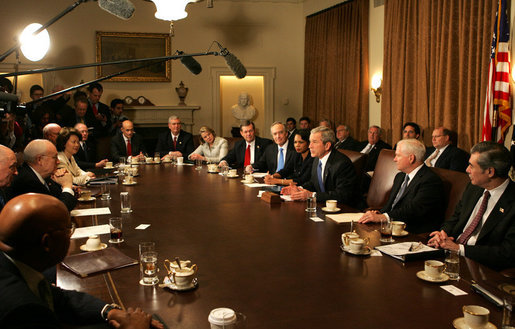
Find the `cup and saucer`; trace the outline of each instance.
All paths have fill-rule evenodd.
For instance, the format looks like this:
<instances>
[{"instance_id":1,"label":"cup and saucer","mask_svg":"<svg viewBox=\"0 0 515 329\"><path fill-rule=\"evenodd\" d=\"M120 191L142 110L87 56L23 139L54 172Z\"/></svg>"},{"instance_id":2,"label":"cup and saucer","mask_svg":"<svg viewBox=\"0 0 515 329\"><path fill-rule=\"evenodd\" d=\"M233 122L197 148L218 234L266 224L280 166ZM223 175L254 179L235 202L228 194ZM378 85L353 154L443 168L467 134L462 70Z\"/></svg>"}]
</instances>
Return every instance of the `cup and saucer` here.
<instances>
[{"instance_id":1,"label":"cup and saucer","mask_svg":"<svg viewBox=\"0 0 515 329\"><path fill-rule=\"evenodd\" d=\"M187 291L195 289L198 287L198 280L199 279L195 278L188 284L184 285L178 285L172 281L166 276L165 277L163 281L163 284L159 286L166 288L176 291Z\"/></svg>"},{"instance_id":2,"label":"cup and saucer","mask_svg":"<svg viewBox=\"0 0 515 329\"><path fill-rule=\"evenodd\" d=\"M406 225L404 222L400 221L392 221L392 235L396 237L403 237L408 235L410 233L405 230L406 226Z\"/></svg>"},{"instance_id":3,"label":"cup and saucer","mask_svg":"<svg viewBox=\"0 0 515 329\"><path fill-rule=\"evenodd\" d=\"M461 318L456 318L452 323L454 328L459 329L471 329L474 328L465 323L465 321L464 317L459 317ZM484 326L483 325L482 329L497 329L497 327L493 324L490 322L489 322Z\"/></svg>"},{"instance_id":4,"label":"cup and saucer","mask_svg":"<svg viewBox=\"0 0 515 329\"><path fill-rule=\"evenodd\" d=\"M134 180L129 181L125 180L121 183L124 185L131 186L131 185L135 185L138 183Z\"/></svg>"},{"instance_id":5,"label":"cup and saucer","mask_svg":"<svg viewBox=\"0 0 515 329\"><path fill-rule=\"evenodd\" d=\"M107 248L107 244L103 243L102 244L98 235L93 235L88 238L88 239L85 244L80 246L80 249L87 252L94 251L102 250L106 248Z\"/></svg>"},{"instance_id":6,"label":"cup and saucer","mask_svg":"<svg viewBox=\"0 0 515 329\"><path fill-rule=\"evenodd\" d=\"M445 265L443 262L435 260L426 260L424 264L424 270L416 273L418 278L428 282L438 283L445 282L449 280L449 276L444 273Z\"/></svg>"},{"instance_id":7,"label":"cup and saucer","mask_svg":"<svg viewBox=\"0 0 515 329\"><path fill-rule=\"evenodd\" d=\"M370 241L368 237L364 238L357 237L346 239L344 239L343 243L344 243L341 247L342 250L347 253L358 256L369 256L372 252L371 248L368 246L369 242Z\"/></svg>"},{"instance_id":8,"label":"cup and saucer","mask_svg":"<svg viewBox=\"0 0 515 329\"><path fill-rule=\"evenodd\" d=\"M392 232L392 236L397 237L403 237L409 235L409 232L408 232L404 230L403 231L399 233L400 232Z\"/></svg>"},{"instance_id":9,"label":"cup and saucer","mask_svg":"<svg viewBox=\"0 0 515 329\"><path fill-rule=\"evenodd\" d=\"M340 246L340 247L344 252L357 256L367 256L371 255L372 251L370 247L369 246L365 246L364 248L359 251L354 251L350 249L351 248L343 245Z\"/></svg>"},{"instance_id":10,"label":"cup and saucer","mask_svg":"<svg viewBox=\"0 0 515 329\"><path fill-rule=\"evenodd\" d=\"M326 203L326 207L321 208L322 210L323 211L329 213L334 213L340 211L341 209L337 207L337 200L327 200Z\"/></svg>"},{"instance_id":11,"label":"cup and saucer","mask_svg":"<svg viewBox=\"0 0 515 329\"><path fill-rule=\"evenodd\" d=\"M462 307L463 313L463 317L457 318L453 320L453 324L454 328L461 329L496 329L496 326L489 321L490 312L487 308L477 305L466 305Z\"/></svg>"},{"instance_id":12,"label":"cup and saucer","mask_svg":"<svg viewBox=\"0 0 515 329\"><path fill-rule=\"evenodd\" d=\"M227 176L225 177L232 178L236 178L241 177L237 174L231 175L232 174L227 174Z\"/></svg>"}]
</instances>

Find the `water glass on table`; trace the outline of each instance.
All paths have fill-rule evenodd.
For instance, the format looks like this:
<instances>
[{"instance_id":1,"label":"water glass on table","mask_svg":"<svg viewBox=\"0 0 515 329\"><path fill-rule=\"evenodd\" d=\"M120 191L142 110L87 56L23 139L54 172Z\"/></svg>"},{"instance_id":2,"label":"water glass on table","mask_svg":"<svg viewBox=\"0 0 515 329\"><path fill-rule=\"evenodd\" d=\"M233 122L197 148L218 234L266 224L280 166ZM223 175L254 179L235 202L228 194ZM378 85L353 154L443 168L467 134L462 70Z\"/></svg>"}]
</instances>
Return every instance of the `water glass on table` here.
<instances>
[{"instance_id":1,"label":"water glass on table","mask_svg":"<svg viewBox=\"0 0 515 329\"><path fill-rule=\"evenodd\" d=\"M445 263L446 267L445 272L449 277L452 280L458 280L460 276L459 275L460 268L459 263L460 259L459 258L459 252L454 250L446 250L445 253Z\"/></svg>"},{"instance_id":2,"label":"water glass on table","mask_svg":"<svg viewBox=\"0 0 515 329\"><path fill-rule=\"evenodd\" d=\"M112 243L120 243L124 241L123 236L123 229L122 218L120 217L114 217L109 219L110 233L110 237L109 242Z\"/></svg>"},{"instance_id":3,"label":"water glass on table","mask_svg":"<svg viewBox=\"0 0 515 329\"><path fill-rule=\"evenodd\" d=\"M109 185L107 184L101 184L101 200L102 200L106 201L111 199Z\"/></svg>"},{"instance_id":4,"label":"water glass on table","mask_svg":"<svg viewBox=\"0 0 515 329\"><path fill-rule=\"evenodd\" d=\"M380 242L389 243L391 243L395 241L392 237L392 222L390 219L386 218L381 220L381 226L380 231L381 235Z\"/></svg>"},{"instance_id":5,"label":"water glass on table","mask_svg":"<svg viewBox=\"0 0 515 329\"><path fill-rule=\"evenodd\" d=\"M131 202L129 192L120 192L120 198L121 208L120 212L123 213L131 213L132 211L131 206Z\"/></svg>"},{"instance_id":6,"label":"water glass on table","mask_svg":"<svg viewBox=\"0 0 515 329\"><path fill-rule=\"evenodd\" d=\"M307 203L306 212L311 213L316 213L317 206L317 202L316 197L317 196L307 197Z\"/></svg>"},{"instance_id":7,"label":"water glass on table","mask_svg":"<svg viewBox=\"0 0 515 329\"><path fill-rule=\"evenodd\" d=\"M202 165L203 161L200 159L195 159L195 169L198 170L202 170Z\"/></svg>"},{"instance_id":8,"label":"water glass on table","mask_svg":"<svg viewBox=\"0 0 515 329\"><path fill-rule=\"evenodd\" d=\"M157 267L158 255L156 251L146 251L141 254L140 261L140 275L141 279L139 283L142 285L146 285L149 286L157 284L159 281L157 274Z\"/></svg>"}]
</instances>

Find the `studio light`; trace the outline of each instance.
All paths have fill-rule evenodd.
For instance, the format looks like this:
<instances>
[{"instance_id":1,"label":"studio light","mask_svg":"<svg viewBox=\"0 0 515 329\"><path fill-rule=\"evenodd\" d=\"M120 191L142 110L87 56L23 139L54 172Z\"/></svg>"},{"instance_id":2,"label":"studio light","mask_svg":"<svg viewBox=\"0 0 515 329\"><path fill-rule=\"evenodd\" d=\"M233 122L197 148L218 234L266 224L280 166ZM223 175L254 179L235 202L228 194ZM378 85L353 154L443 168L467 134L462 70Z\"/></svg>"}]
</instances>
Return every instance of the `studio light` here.
<instances>
[{"instance_id":1,"label":"studio light","mask_svg":"<svg viewBox=\"0 0 515 329\"><path fill-rule=\"evenodd\" d=\"M32 23L27 26L23 31L20 37L21 50L24 56L31 61L39 61L45 56L49 49L50 45L50 40L49 35L46 29L41 31L39 34L35 35L33 33L43 25L36 23Z\"/></svg>"},{"instance_id":2,"label":"studio light","mask_svg":"<svg viewBox=\"0 0 515 329\"><path fill-rule=\"evenodd\" d=\"M188 15L185 9L187 5L191 2L198 2L195 0L151 0L155 5L157 10L155 14L155 17L162 20L170 21L174 21L179 20L184 18Z\"/></svg>"}]
</instances>

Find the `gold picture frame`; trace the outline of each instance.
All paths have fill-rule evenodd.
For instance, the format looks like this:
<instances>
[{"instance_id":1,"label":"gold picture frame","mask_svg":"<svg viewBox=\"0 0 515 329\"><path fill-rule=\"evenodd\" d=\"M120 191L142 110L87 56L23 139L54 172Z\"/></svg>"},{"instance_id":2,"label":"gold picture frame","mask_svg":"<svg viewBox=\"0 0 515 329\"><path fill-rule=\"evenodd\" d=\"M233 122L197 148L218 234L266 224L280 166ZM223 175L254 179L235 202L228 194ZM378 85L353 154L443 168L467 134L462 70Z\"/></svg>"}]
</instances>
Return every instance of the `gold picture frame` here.
<instances>
[{"instance_id":1,"label":"gold picture frame","mask_svg":"<svg viewBox=\"0 0 515 329\"><path fill-rule=\"evenodd\" d=\"M148 58L170 56L171 52L171 39L169 34L159 33L140 33L118 32L106 32L96 31L96 63L107 62L129 59ZM106 81L145 82L171 82L171 63L169 59L168 61L153 65L112 78ZM96 67L96 78L103 77L139 66L146 62L134 62L134 63L100 66Z\"/></svg>"}]
</instances>

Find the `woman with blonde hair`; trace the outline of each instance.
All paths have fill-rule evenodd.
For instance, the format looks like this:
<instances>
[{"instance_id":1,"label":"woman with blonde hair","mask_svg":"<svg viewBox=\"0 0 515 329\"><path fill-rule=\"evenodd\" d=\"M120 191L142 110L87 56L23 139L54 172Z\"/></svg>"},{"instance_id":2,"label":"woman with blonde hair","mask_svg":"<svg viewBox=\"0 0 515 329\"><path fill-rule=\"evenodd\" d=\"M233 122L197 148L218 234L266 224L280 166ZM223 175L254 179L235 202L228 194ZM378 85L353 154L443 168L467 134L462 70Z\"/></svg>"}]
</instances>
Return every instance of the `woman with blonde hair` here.
<instances>
[{"instance_id":1,"label":"woman with blonde hair","mask_svg":"<svg viewBox=\"0 0 515 329\"><path fill-rule=\"evenodd\" d=\"M228 143L226 139L220 137L216 137L216 135L213 129L207 126L202 126L199 131L200 136L203 143L197 147L195 151L188 156L189 160L202 160L208 162L214 162L218 163L221 159L227 155L228 151Z\"/></svg>"}]
</instances>

